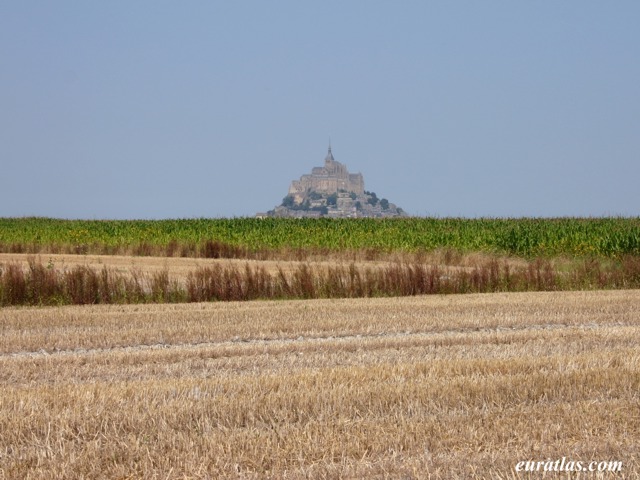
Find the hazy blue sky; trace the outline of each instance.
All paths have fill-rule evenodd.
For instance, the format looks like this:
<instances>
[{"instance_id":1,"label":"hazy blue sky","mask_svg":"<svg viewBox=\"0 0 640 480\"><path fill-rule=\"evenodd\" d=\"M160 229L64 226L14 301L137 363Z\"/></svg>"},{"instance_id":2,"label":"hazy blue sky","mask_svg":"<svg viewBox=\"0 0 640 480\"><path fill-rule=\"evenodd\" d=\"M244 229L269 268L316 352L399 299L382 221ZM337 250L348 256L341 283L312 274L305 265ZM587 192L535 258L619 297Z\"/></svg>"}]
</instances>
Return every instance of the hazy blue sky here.
<instances>
[{"instance_id":1,"label":"hazy blue sky","mask_svg":"<svg viewBox=\"0 0 640 480\"><path fill-rule=\"evenodd\" d=\"M290 182L323 162L330 136L335 159L364 174L365 186L417 216L561 216L640 215L640 1L370 1L54 1L4 0L0 6L0 216L34 215L67 218L153 218L246 216L275 207L286 194Z\"/></svg>"}]
</instances>

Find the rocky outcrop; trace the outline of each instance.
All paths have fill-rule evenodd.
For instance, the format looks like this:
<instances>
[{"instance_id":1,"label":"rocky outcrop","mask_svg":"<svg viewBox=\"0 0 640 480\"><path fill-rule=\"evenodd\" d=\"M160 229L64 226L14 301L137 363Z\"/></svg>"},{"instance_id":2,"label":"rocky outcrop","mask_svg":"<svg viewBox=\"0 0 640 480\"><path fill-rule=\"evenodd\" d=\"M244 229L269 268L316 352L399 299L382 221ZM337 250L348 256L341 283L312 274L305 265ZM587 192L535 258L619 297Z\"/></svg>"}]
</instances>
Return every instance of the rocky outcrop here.
<instances>
[{"instance_id":1,"label":"rocky outcrop","mask_svg":"<svg viewBox=\"0 0 640 480\"><path fill-rule=\"evenodd\" d=\"M259 214L259 216L292 217L296 218L309 217L325 217L346 218L369 217L397 217L406 215L403 210L384 198L379 198L375 193L365 191L363 175L359 173L349 173L345 165L335 160L330 146L323 167L313 167L311 174L304 175L298 180L292 181L288 193L281 204L265 214Z\"/></svg>"}]
</instances>

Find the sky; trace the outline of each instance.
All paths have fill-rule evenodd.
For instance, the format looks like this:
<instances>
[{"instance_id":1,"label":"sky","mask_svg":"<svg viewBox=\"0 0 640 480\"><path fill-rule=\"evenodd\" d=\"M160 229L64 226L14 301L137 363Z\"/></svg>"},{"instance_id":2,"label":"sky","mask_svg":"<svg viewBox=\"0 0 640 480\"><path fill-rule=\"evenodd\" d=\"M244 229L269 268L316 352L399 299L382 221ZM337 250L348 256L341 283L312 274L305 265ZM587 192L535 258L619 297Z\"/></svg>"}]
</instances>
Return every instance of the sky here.
<instances>
[{"instance_id":1,"label":"sky","mask_svg":"<svg viewBox=\"0 0 640 480\"><path fill-rule=\"evenodd\" d=\"M323 163L330 140L335 159L364 176L365 187L416 216L479 217L640 216L640 1L577 0L547 1L370 0L276 1L66 1L6 0L0 3L0 217L37 216L92 219L144 219L251 216L276 207L287 193L290 182Z\"/></svg>"}]
</instances>

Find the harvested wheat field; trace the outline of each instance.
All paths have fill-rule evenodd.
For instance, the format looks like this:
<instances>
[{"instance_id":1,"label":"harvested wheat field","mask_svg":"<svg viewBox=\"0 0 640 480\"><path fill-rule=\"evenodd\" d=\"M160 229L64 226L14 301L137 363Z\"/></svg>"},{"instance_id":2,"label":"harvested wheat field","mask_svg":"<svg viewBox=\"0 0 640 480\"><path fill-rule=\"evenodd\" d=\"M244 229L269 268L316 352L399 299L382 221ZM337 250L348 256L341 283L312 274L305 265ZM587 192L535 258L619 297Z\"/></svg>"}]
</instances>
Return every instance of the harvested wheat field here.
<instances>
[{"instance_id":1,"label":"harvested wheat field","mask_svg":"<svg viewBox=\"0 0 640 480\"><path fill-rule=\"evenodd\" d=\"M471 271L473 267L483 264L492 259L498 259L514 268L526 266L526 262L518 258L491 256L480 253L454 255L450 253L451 258L440 252L419 255L405 253L387 254L384 259L366 260L361 253L343 254L338 253L323 257L308 255L298 260L289 258L276 260L234 259L227 258L221 259L178 257L165 257L113 255L34 254L0 253L0 264L17 263L27 270L30 260L62 272L81 266L85 266L98 271L105 267L121 274L128 274L139 271L149 274L166 271L171 279L184 282L188 274L199 268L216 265L243 268L247 265L262 268L271 275L281 271L289 273L306 264L315 269L326 270L330 267L355 265L361 268L383 268L401 262L414 262L418 259L425 264L440 267L444 273L462 270Z\"/></svg>"},{"instance_id":2,"label":"harvested wheat field","mask_svg":"<svg viewBox=\"0 0 640 480\"><path fill-rule=\"evenodd\" d=\"M545 293L512 293L341 300L269 301L159 305L122 305L10 308L0 309L0 478L160 478L165 479L206 478L637 478L640 472L640 290ZM607 467L610 462L622 462L615 473L559 473L556 468L560 465ZM555 462L556 472L517 472L519 461Z\"/></svg>"},{"instance_id":3,"label":"harvested wheat field","mask_svg":"<svg viewBox=\"0 0 640 480\"><path fill-rule=\"evenodd\" d=\"M171 278L184 281L188 273L193 271L197 268L217 265L243 267L248 264L261 266L270 273L277 272L278 268L289 271L306 262L298 261L284 261L224 259L218 259L170 257L144 257L112 255L81 255L59 254L14 254L0 253L0 263L17 263L27 269L29 260L33 260L39 263L50 266L59 271L65 271L80 266L86 266L98 270L105 267L123 274L129 274L136 271L140 271L149 274L163 271L167 271ZM332 264L328 262L313 262L314 265Z\"/></svg>"}]
</instances>

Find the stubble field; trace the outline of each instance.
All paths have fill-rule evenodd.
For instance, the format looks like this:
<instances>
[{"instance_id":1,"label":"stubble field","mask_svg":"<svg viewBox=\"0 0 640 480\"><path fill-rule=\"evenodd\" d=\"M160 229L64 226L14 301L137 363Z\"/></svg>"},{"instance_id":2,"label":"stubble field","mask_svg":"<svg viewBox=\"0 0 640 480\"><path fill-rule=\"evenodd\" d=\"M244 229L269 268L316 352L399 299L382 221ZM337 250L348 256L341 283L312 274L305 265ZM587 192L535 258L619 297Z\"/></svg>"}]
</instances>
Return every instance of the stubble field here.
<instances>
[{"instance_id":1,"label":"stubble field","mask_svg":"<svg viewBox=\"0 0 640 480\"><path fill-rule=\"evenodd\" d=\"M511 293L364 299L2 308L0 317L0 478L541 478L514 471L517 463L524 460L623 461L622 472L570 478L636 478L640 469L640 348L640 290L577 292Z\"/></svg>"}]
</instances>

